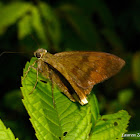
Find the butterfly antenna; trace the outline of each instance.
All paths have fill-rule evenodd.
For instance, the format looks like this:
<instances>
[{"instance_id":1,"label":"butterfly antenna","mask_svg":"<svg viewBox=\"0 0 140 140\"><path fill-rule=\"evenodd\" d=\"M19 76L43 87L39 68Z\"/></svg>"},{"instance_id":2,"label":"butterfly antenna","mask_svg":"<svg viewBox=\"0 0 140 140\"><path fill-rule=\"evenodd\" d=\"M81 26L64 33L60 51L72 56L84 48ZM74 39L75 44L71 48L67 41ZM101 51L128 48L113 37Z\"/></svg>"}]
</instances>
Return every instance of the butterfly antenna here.
<instances>
[{"instance_id":1,"label":"butterfly antenna","mask_svg":"<svg viewBox=\"0 0 140 140\"><path fill-rule=\"evenodd\" d=\"M0 56L0 58L3 54L14 53L25 53L23 52L11 52L5 51L1 53Z\"/></svg>"}]
</instances>

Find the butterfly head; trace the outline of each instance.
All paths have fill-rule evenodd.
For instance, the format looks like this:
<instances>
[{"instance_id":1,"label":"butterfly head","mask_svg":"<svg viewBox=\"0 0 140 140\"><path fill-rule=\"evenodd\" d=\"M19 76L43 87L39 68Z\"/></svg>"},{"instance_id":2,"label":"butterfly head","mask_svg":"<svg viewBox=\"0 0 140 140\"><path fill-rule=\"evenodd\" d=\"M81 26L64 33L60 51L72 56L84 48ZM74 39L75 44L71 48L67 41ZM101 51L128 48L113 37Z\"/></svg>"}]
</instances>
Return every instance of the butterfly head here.
<instances>
[{"instance_id":1,"label":"butterfly head","mask_svg":"<svg viewBox=\"0 0 140 140\"><path fill-rule=\"evenodd\" d=\"M38 50L34 52L34 56L38 58L42 58L43 55L47 53L47 50L43 49L44 48L39 48Z\"/></svg>"}]
</instances>

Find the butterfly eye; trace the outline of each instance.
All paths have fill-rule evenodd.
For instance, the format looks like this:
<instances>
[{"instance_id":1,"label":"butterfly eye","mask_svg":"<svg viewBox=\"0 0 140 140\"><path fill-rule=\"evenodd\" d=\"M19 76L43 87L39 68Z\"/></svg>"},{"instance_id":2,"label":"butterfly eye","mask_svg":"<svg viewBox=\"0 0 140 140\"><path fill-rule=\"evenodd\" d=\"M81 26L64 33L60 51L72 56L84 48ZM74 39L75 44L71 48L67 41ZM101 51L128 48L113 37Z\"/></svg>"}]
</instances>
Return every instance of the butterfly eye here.
<instances>
[{"instance_id":1,"label":"butterfly eye","mask_svg":"<svg viewBox=\"0 0 140 140\"><path fill-rule=\"evenodd\" d=\"M41 57L41 53L35 53L35 57L40 58Z\"/></svg>"}]
</instances>

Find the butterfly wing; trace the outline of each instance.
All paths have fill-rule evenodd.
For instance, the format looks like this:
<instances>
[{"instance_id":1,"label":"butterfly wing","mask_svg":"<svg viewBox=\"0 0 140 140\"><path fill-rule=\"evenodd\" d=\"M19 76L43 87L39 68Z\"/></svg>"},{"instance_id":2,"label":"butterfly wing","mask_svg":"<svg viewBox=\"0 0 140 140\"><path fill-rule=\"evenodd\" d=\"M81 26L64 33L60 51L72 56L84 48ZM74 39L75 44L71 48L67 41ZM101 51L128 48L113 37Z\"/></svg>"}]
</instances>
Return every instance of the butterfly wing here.
<instances>
[{"instance_id":1,"label":"butterfly wing","mask_svg":"<svg viewBox=\"0 0 140 140\"><path fill-rule=\"evenodd\" d=\"M114 55L106 53L98 52L66 52L64 53L58 53L54 55L58 57L57 58L58 62L62 64L65 68L66 70L72 78L74 83L75 81L77 85L78 86L85 89L86 89L92 85L94 85L109 78L119 72L122 67L124 66L125 62L125 61L118 57Z\"/></svg>"},{"instance_id":2,"label":"butterfly wing","mask_svg":"<svg viewBox=\"0 0 140 140\"><path fill-rule=\"evenodd\" d=\"M125 61L118 57L114 55L106 53L98 52L81 52L77 51L75 52L68 52L56 53L54 56L53 60L55 60L55 64L54 65L51 61L51 65L55 68L66 78L73 88L79 97L81 102L81 104L83 104L87 103L86 96L88 94L89 94L94 85L103 81L118 73L125 63Z\"/></svg>"},{"instance_id":3,"label":"butterfly wing","mask_svg":"<svg viewBox=\"0 0 140 140\"><path fill-rule=\"evenodd\" d=\"M67 52L63 53L64 52L55 54L57 57L58 62L62 64L67 72L72 81L70 84L73 85L73 88L78 87L85 95L89 94L94 85L103 81L109 78L119 72L122 67L124 66L125 62L125 61L118 57L114 55L106 53L98 52Z\"/></svg>"}]
</instances>

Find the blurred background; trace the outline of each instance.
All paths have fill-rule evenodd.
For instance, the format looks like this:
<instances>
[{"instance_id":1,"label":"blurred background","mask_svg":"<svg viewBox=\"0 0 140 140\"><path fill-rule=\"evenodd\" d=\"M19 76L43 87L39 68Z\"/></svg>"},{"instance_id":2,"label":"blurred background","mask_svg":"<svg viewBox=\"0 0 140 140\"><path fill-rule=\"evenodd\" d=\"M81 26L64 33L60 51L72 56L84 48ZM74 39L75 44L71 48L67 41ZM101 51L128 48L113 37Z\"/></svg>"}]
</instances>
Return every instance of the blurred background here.
<instances>
[{"instance_id":1,"label":"blurred background","mask_svg":"<svg viewBox=\"0 0 140 140\"><path fill-rule=\"evenodd\" d=\"M131 118L128 129L128 133L140 133L140 120L139 122L140 114L140 1L138 0L131 1L131 0L126 1L118 0L113 1L105 0L29 0L0 0L0 53L7 51L10 52L24 52L20 54L4 54L0 56L0 117L7 127L10 127L14 134L21 140L29 140L36 139L34 130L29 120L29 117L21 101L22 97L20 89L21 85L21 78L25 64L33 56L33 52L39 48L45 48L51 53L66 51L80 50L87 51L99 51L111 53L123 58L126 62L125 67L115 76L106 81L95 86L93 90L97 97L100 108L100 113L103 114L115 113L119 110L124 109L128 111L131 116Z\"/></svg>"}]
</instances>

